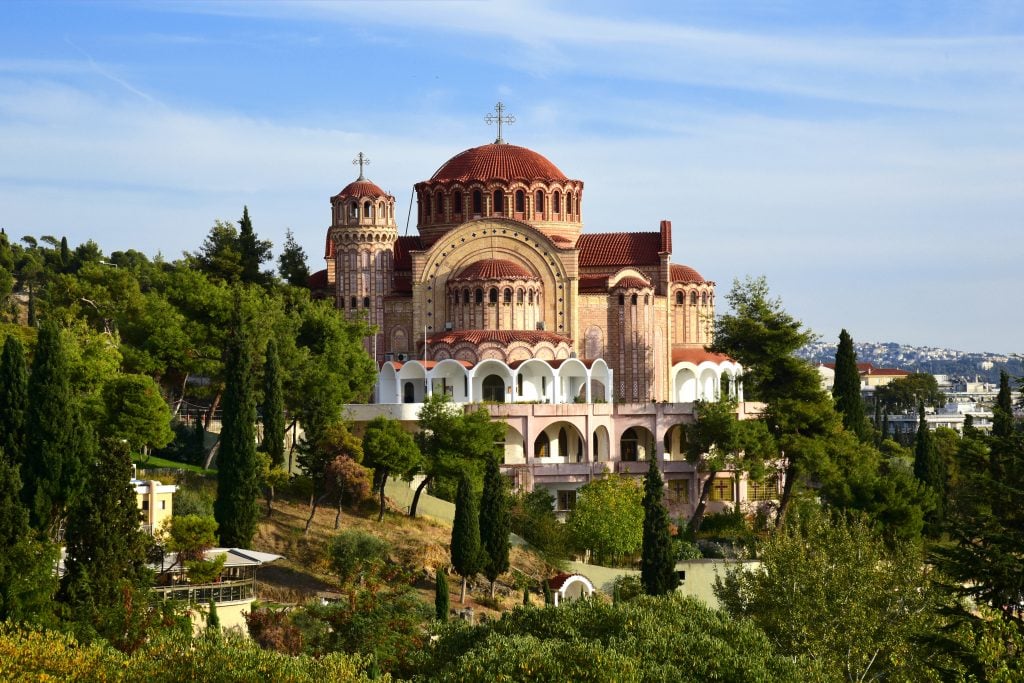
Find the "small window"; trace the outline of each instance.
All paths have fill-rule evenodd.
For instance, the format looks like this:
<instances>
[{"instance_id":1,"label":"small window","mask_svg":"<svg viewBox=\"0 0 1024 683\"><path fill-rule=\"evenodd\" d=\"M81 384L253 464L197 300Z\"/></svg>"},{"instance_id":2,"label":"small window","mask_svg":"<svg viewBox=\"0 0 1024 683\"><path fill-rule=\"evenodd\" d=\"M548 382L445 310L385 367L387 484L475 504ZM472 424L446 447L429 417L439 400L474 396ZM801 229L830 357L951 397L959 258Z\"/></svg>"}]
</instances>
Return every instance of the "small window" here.
<instances>
[{"instance_id":1,"label":"small window","mask_svg":"<svg viewBox=\"0 0 1024 683\"><path fill-rule=\"evenodd\" d=\"M359 214L358 206L356 202L352 202L350 205L350 218L358 218Z\"/></svg>"},{"instance_id":2,"label":"small window","mask_svg":"<svg viewBox=\"0 0 1024 683\"><path fill-rule=\"evenodd\" d=\"M690 293L690 304L692 305L696 305L698 300L698 296L696 292L695 291Z\"/></svg>"},{"instance_id":3,"label":"small window","mask_svg":"<svg viewBox=\"0 0 1024 683\"><path fill-rule=\"evenodd\" d=\"M537 190L535 197L535 212L538 214L542 214L544 211L544 194L542 190Z\"/></svg>"},{"instance_id":4,"label":"small window","mask_svg":"<svg viewBox=\"0 0 1024 683\"><path fill-rule=\"evenodd\" d=\"M456 191L453 196L453 203L452 210L454 214L461 215L463 211L463 200L461 191Z\"/></svg>"},{"instance_id":5,"label":"small window","mask_svg":"<svg viewBox=\"0 0 1024 683\"><path fill-rule=\"evenodd\" d=\"M571 192L567 192L565 197L566 209L566 213L571 216L573 213L573 196Z\"/></svg>"},{"instance_id":6,"label":"small window","mask_svg":"<svg viewBox=\"0 0 1024 683\"><path fill-rule=\"evenodd\" d=\"M649 305L650 301L649 300L649 295L645 295L644 299L644 303L645 305Z\"/></svg>"},{"instance_id":7,"label":"small window","mask_svg":"<svg viewBox=\"0 0 1024 683\"><path fill-rule=\"evenodd\" d=\"M541 394L542 396L546 396L546 377L542 375L541 380Z\"/></svg>"},{"instance_id":8,"label":"small window","mask_svg":"<svg viewBox=\"0 0 1024 683\"><path fill-rule=\"evenodd\" d=\"M534 457L541 458L545 458L550 456L550 440L546 433L542 432L535 441L534 446Z\"/></svg>"},{"instance_id":9,"label":"small window","mask_svg":"<svg viewBox=\"0 0 1024 683\"><path fill-rule=\"evenodd\" d=\"M474 190L472 194L472 212L475 214L482 214L482 193L478 190Z\"/></svg>"},{"instance_id":10,"label":"small window","mask_svg":"<svg viewBox=\"0 0 1024 683\"><path fill-rule=\"evenodd\" d=\"M638 295L636 294L632 294L631 297L631 305L637 305L638 301Z\"/></svg>"},{"instance_id":11,"label":"small window","mask_svg":"<svg viewBox=\"0 0 1024 683\"><path fill-rule=\"evenodd\" d=\"M436 193L436 209L438 216L443 217L444 213L444 199L443 195L440 191Z\"/></svg>"},{"instance_id":12,"label":"small window","mask_svg":"<svg viewBox=\"0 0 1024 683\"><path fill-rule=\"evenodd\" d=\"M555 191L553 198L553 212L558 215L561 211L561 196L559 191Z\"/></svg>"},{"instance_id":13,"label":"small window","mask_svg":"<svg viewBox=\"0 0 1024 683\"><path fill-rule=\"evenodd\" d=\"M470 293L468 289L464 289L466 290L463 290L463 303L467 305L470 301Z\"/></svg>"},{"instance_id":14,"label":"small window","mask_svg":"<svg viewBox=\"0 0 1024 683\"><path fill-rule=\"evenodd\" d=\"M706 306L708 302L707 297L707 293L703 292L701 296L701 304L702 306Z\"/></svg>"},{"instance_id":15,"label":"small window","mask_svg":"<svg viewBox=\"0 0 1024 683\"><path fill-rule=\"evenodd\" d=\"M505 304L511 304L512 300L512 289L507 287L504 291L503 300Z\"/></svg>"},{"instance_id":16,"label":"small window","mask_svg":"<svg viewBox=\"0 0 1024 683\"><path fill-rule=\"evenodd\" d=\"M730 477L715 478L710 495L710 500L715 501L719 501L730 502L734 500L734 494L733 479Z\"/></svg>"},{"instance_id":17,"label":"small window","mask_svg":"<svg viewBox=\"0 0 1024 683\"><path fill-rule=\"evenodd\" d=\"M530 305L534 304L534 292L533 290L529 290L528 297L528 302Z\"/></svg>"},{"instance_id":18,"label":"small window","mask_svg":"<svg viewBox=\"0 0 1024 683\"><path fill-rule=\"evenodd\" d=\"M675 301L676 305L682 305L684 302L684 296L682 291L677 291L675 297Z\"/></svg>"},{"instance_id":19,"label":"small window","mask_svg":"<svg viewBox=\"0 0 1024 683\"><path fill-rule=\"evenodd\" d=\"M557 493L557 511L570 511L574 509L576 505L577 495L577 490L559 490Z\"/></svg>"},{"instance_id":20,"label":"small window","mask_svg":"<svg viewBox=\"0 0 1024 683\"><path fill-rule=\"evenodd\" d=\"M498 292L497 288L491 288L488 295L489 303L498 303Z\"/></svg>"},{"instance_id":21,"label":"small window","mask_svg":"<svg viewBox=\"0 0 1024 683\"><path fill-rule=\"evenodd\" d=\"M149 509L149 501L147 500L143 500L142 503L142 511L147 512Z\"/></svg>"},{"instance_id":22,"label":"small window","mask_svg":"<svg viewBox=\"0 0 1024 683\"><path fill-rule=\"evenodd\" d=\"M524 380L523 375L519 374L521 375L517 375L517 394L522 397L523 394Z\"/></svg>"},{"instance_id":23,"label":"small window","mask_svg":"<svg viewBox=\"0 0 1024 683\"><path fill-rule=\"evenodd\" d=\"M676 502L686 504L690 503L689 489L690 479L679 479L668 481L670 499Z\"/></svg>"},{"instance_id":24,"label":"small window","mask_svg":"<svg viewBox=\"0 0 1024 683\"><path fill-rule=\"evenodd\" d=\"M371 202L365 201L363 207L363 213L365 218L372 218L373 214L373 206Z\"/></svg>"},{"instance_id":25,"label":"small window","mask_svg":"<svg viewBox=\"0 0 1024 683\"><path fill-rule=\"evenodd\" d=\"M363 302L363 307L368 309L370 306L370 297L364 297Z\"/></svg>"},{"instance_id":26,"label":"small window","mask_svg":"<svg viewBox=\"0 0 1024 683\"><path fill-rule=\"evenodd\" d=\"M759 481L748 479L746 482L746 496L748 501L757 502L775 500L778 496L778 483L776 477L768 477L763 481Z\"/></svg>"},{"instance_id":27,"label":"small window","mask_svg":"<svg viewBox=\"0 0 1024 683\"><path fill-rule=\"evenodd\" d=\"M483 304L483 291L480 287L475 290L475 303L479 304Z\"/></svg>"},{"instance_id":28,"label":"small window","mask_svg":"<svg viewBox=\"0 0 1024 683\"><path fill-rule=\"evenodd\" d=\"M428 196L424 198L424 217L429 218L432 214L432 203L431 198Z\"/></svg>"},{"instance_id":29,"label":"small window","mask_svg":"<svg viewBox=\"0 0 1024 683\"><path fill-rule=\"evenodd\" d=\"M160 509L162 510L166 510L167 506L167 501L165 500L161 500L159 501L160 505Z\"/></svg>"},{"instance_id":30,"label":"small window","mask_svg":"<svg viewBox=\"0 0 1024 683\"><path fill-rule=\"evenodd\" d=\"M619 300L618 302L620 306L624 306L625 304L625 298L624 294L619 294Z\"/></svg>"},{"instance_id":31,"label":"small window","mask_svg":"<svg viewBox=\"0 0 1024 683\"><path fill-rule=\"evenodd\" d=\"M524 290L518 288L516 297L516 303L520 305L524 304Z\"/></svg>"},{"instance_id":32,"label":"small window","mask_svg":"<svg viewBox=\"0 0 1024 683\"><path fill-rule=\"evenodd\" d=\"M525 193L521 190L517 190L515 193L515 210L517 213L521 213L525 212Z\"/></svg>"},{"instance_id":33,"label":"small window","mask_svg":"<svg viewBox=\"0 0 1024 683\"><path fill-rule=\"evenodd\" d=\"M504 210L504 194L502 190L499 189L494 191L493 196L493 213L502 213Z\"/></svg>"},{"instance_id":34,"label":"small window","mask_svg":"<svg viewBox=\"0 0 1024 683\"><path fill-rule=\"evenodd\" d=\"M350 305L351 303L351 308L354 309L358 308L358 298L354 296L351 298Z\"/></svg>"},{"instance_id":35,"label":"small window","mask_svg":"<svg viewBox=\"0 0 1024 683\"><path fill-rule=\"evenodd\" d=\"M568 457L569 453L569 448L568 435L566 430L564 427L559 430L558 439L558 445L559 451L558 455L565 457Z\"/></svg>"}]
</instances>

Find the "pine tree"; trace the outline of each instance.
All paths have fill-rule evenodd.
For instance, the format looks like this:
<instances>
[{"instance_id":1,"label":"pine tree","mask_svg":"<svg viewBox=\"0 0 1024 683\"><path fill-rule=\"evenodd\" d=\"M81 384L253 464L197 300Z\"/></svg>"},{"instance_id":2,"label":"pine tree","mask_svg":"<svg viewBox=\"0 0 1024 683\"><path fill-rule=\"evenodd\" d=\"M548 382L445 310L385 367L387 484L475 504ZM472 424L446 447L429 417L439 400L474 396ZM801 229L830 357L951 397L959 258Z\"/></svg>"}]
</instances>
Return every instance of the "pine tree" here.
<instances>
[{"instance_id":1,"label":"pine tree","mask_svg":"<svg viewBox=\"0 0 1024 683\"><path fill-rule=\"evenodd\" d=\"M435 597L435 617L438 621L445 622L448 620L450 608L449 589L445 568L438 568L436 574Z\"/></svg>"},{"instance_id":2,"label":"pine tree","mask_svg":"<svg viewBox=\"0 0 1024 683\"><path fill-rule=\"evenodd\" d=\"M235 328L227 344L225 364L225 385L219 453L217 457L217 498L214 505L215 517L218 523L220 541L223 546L248 548L255 533L258 518L259 468L255 438L256 411L252 383L252 363L247 336L240 321L236 321Z\"/></svg>"},{"instance_id":3,"label":"pine tree","mask_svg":"<svg viewBox=\"0 0 1024 683\"><path fill-rule=\"evenodd\" d=\"M284 402L279 361L276 342L272 337L267 344L264 372L264 400L262 406L262 418L264 430L262 450L271 456L271 466L276 468L284 466L284 445L285 431Z\"/></svg>"},{"instance_id":4,"label":"pine tree","mask_svg":"<svg viewBox=\"0 0 1024 683\"><path fill-rule=\"evenodd\" d=\"M24 438L25 416L28 400L27 388L28 384L28 373L22 344L17 337L10 335L5 340L2 355L0 359L0 448L13 463L22 463L24 459Z\"/></svg>"},{"instance_id":5,"label":"pine tree","mask_svg":"<svg viewBox=\"0 0 1024 683\"><path fill-rule=\"evenodd\" d=\"M151 582L151 573L147 566L147 538L140 526L141 518L131 480L131 463L127 446L121 441L105 440L102 447L94 450L86 468L86 488L72 507L65 538L66 546L65 573L61 581L59 598L81 630L93 629L116 645L123 639L134 639L133 629L139 625L146 602L146 591Z\"/></svg>"},{"instance_id":6,"label":"pine tree","mask_svg":"<svg viewBox=\"0 0 1024 683\"><path fill-rule=\"evenodd\" d=\"M927 518L930 525L930 531L933 535L939 531L937 526L943 518L943 508L946 494L947 480L947 467L942 455L938 452L931 433L926 422L924 405L922 402L919 406L919 423L915 440L915 452L913 470L916 477L933 491L936 497L936 510Z\"/></svg>"},{"instance_id":7,"label":"pine tree","mask_svg":"<svg viewBox=\"0 0 1024 683\"><path fill-rule=\"evenodd\" d=\"M0 548L4 548L0 555L0 622L16 623L42 621L51 610L51 603L56 584L53 568L56 557L52 547L35 539L30 527L28 511L20 499L21 483L16 465L0 451Z\"/></svg>"},{"instance_id":8,"label":"pine tree","mask_svg":"<svg viewBox=\"0 0 1024 683\"><path fill-rule=\"evenodd\" d=\"M678 584L678 576L675 569L675 558L669 530L669 517L663 502L663 494L664 484L655 459L652 458L645 478L643 503L644 515L641 567L641 579L646 593L650 595L663 595L674 591Z\"/></svg>"},{"instance_id":9,"label":"pine tree","mask_svg":"<svg viewBox=\"0 0 1024 683\"><path fill-rule=\"evenodd\" d=\"M281 254L278 259L278 271L282 279L292 286L306 287L310 276L310 272L307 263L307 258L303 248L295 240L292 232L289 228L286 232L286 237Z\"/></svg>"},{"instance_id":10,"label":"pine tree","mask_svg":"<svg viewBox=\"0 0 1024 683\"><path fill-rule=\"evenodd\" d=\"M263 283L266 279L259 267L270 258L272 244L268 241L259 239L255 233L249 216L247 206L245 206L242 217L239 221L238 248L241 258L241 272L240 276L241 282L248 284L256 284Z\"/></svg>"},{"instance_id":11,"label":"pine tree","mask_svg":"<svg viewBox=\"0 0 1024 683\"><path fill-rule=\"evenodd\" d=\"M459 479L456 498L450 550L453 567L462 578L460 602L464 605L468 578L480 572L482 561L478 508L468 477L464 473Z\"/></svg>"},{"instance_id":12,"label":"pine tree","mask_svg":"<svg viewBox=\"0 0 1024 683\"><path fill-rule=\"evenodd\" d=\"M833 392L836 408L842 417L844 427L855 434L864 442L869 436L865 418L864 407L860 389L860 378L857 366L857 360L851 336L844 328L840 334L835 359L835 374Z\"/></svg>"},{"instance_id":13,"label":"pine tree","mask_svg":"<svg viewBox=\"0 0 1024 683\"><path fill-rule=\"evenodd\" d=\"M487 462L484 477L480 514L480 530L481 542L486 555L486 560L483 572L490 582L490 595L493 599L496 579L509 568L509 534L511 530L511 505L506 480L501 474L497 457L490 457Z\"/></svg>"},{"instance_id":14,"label":"pine tree","mask_svg":"<svg viewBox=\"0 0 1024 683\"><path fill-rule=\"evenodd\" d=\"M54 532L59 525L67 506L81 487L81 474L85 435L84 428L70 384L68 360L60 330L52 323L45 323L40 329L32 370L27 386L29 399L25 416L25 435L24 458L21 471L23 486L23 499L29 509L31 524L36 530Z\"/></svg>"}]
</instances>

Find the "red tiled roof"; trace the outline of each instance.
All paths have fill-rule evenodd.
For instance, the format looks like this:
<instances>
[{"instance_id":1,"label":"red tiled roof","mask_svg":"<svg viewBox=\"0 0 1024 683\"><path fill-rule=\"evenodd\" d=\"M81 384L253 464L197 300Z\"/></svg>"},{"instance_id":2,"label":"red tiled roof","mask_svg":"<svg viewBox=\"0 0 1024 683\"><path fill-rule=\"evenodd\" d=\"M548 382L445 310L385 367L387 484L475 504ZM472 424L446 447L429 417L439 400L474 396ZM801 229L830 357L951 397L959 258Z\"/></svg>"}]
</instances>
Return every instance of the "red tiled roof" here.
<instances>
[{"instance_id":1,"label":"red tiled roof","mask_svg":"<svg viewBox=\"0 0 1024 683\"><path fill-rule=\"evenodd\" d=\"M673 348L671 356L673 364L684 362L689 362L696 365L706 361L717 363L732 361L726 354L713 353L698 347L685 347L683 348Z\"/></svg>"},{"instance_id":2,"label":"red tiled roof","mask_svg":"<svg viewBox=\"0 0 1024 683\"><path fill-rule=\"evenodd\" d=\"M670 279L672 282L695 283L701 283L705 282L704 278L694 269L685 265L675 264L671 264L670 269Z\"/></svg>"},{"instance_id":3,"label":"red tiled roof","mask_svg":"<svg viewBox=\"0 0 1024 683\"><path fill-rule=\"evenodd\" d=\"M598 267L605 266L618 267L634 265L658 265L662 242L662 235L658 232L615 232L611 233L581 234L576 246L579 251L579 267Z\"/></svg>"},{"instance_id":4,"label":"red tiled roof","mask_svg":"<svg viewBox=\"0 0 1024 683\"><path fill-rule=\"evenodd\" d=\"M381 188L371 181L363 179L354 181L345 186L336 196L349 198L368 197L377 198L389 196Z\"/></svg>"},{"instance_id":5,"label":"red tiled roof","mask_svg":"<svg viewBox=\"0 0 1024 683\"><path fill-rule=\"evenodd\" d=\"M442 361L428 360L416 360L420 365L429 370L437 366ZM457 363L462 365L467 368L471 368L475 365L471 362L463 360L454 359ZM387 361L391 363L395 370L399 370L405 364L401 361Z\"/></svg>"},{"instance_id":6,"label":"red tiled roof","mask_svg":"<svg viewBox=\"0 0 1024 683\"><path fill-rule=\"evenodd\" d=\"M410 271L412 267L410 252L422 249L422 244L419 236L399 236L395 243L394 250L394 262L393 266L395 271Z\"/></svg>"},{"instance_id":7,"label":"red tiled roof","mask_svg":"<svg viewBox=\"0 0 1024 683\"><path fill-rule=\"evenodd\" d=\"M434 181L453 181L466 182L475 180L484 181L497 179L502 180L566 180L567 178L553 163L538 153L523 147L501 143L494 143L465 150L453 157L439 168L429 180Z\"/></svg>"},{"instance_id":8,"label":"red tiled roof","mask_svg":"<svg viewBox=\"0 0 1024 683\"><path fill-rule=\"evenodd\" d=\"M605 293L608 289L609 276L605 275L580 275L578 282L578 291L581 293Z\"/></svg>"},{"instance_id":9,"label":"red tiled roof","mask_svg":"<svg viewBox=\"0 0 1024 683\"><path fill-rule=\"evenodd\" d=\"M548 584L551 590L557 590L561 588L569 578L570 578L574 575L562 572L553 577L548 580Z\"/></svg>"},{"instance_id":10,"label":"red tiled roof","mask_svg":"<svg viewBox=\"0 0 1024 683\"><path fill-rule=\"evenodd\" d=\"M462 342L469 342L473 344L480 344L486 342L498 342L504 344L510 344L514 342L525 342L532 344L547 342L554 344L564 343L571 344L571 339L548 331L520 330L458 330L438 334L429 338L429 344L445 343L450 345Z\"/></svg>"},{"instance_id":11,"label":"red tiled roof","mask_svg":"<svg viewBox=\"0 0 1024 683\"><path fill-rule=\"evenodd\" d=\"M453 281L502 280L536 279L540 279L520 264L504 259L485 259L472 263L451 280Z\"/></svg>"},{"instance_id":12,"label":"red tiled roof","mask_svg":"<svg viewBox=\"0 0 1024 683\"><path fill-rule=\"evenodd\" d=\"M326 289L329 285L328 281L327 270L323 269L311 274L308 279L308 286L311 290Z\"/></svg>"},{"instance_id":13,"label":"red tiled roof","mask_svg":"<svg viewBox=\"0 0 1024 683\"><path fill-rule=\"evenodd\" d=\"M562 235L552 235L548 237L553 243L559 244L572 245L573 240L569 238Z\"/></svg>"},{"instance_id":14,"label":"red tiled roof","mask_svg":"<svg viewBox=\"0 0 1024 683\"><path fill-rule=\"evenodd\" d=\"M644 279L632 276L627 276L620 279L613 287L616 288L639 289L650 288L651 284Z\"/></svg>"},{"instance_id":15,"label":"red tiled roof","mask_svg":"<svg viewBox=\"0 0 1024 683\"><path fill-rule=\"evenodd\" d=\"M893 376L906 376L912 374L908 371L895 368L869 368L864 374L870 375Z\"/></svg>"}]
</instances>

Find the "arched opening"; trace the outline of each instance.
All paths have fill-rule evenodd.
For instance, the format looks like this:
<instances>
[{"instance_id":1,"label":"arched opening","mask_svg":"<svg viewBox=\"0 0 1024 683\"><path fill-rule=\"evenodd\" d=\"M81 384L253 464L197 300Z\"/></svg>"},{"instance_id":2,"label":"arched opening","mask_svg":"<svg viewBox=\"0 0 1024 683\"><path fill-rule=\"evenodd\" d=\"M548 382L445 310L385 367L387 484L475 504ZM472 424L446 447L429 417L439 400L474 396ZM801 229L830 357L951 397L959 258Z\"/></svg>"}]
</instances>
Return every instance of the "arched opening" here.
<instances>
[{"instance_id":1,"label":"arched opening","mask_svg":"<svg viewBox=\"0 0 1024 683\"><path fill-rule=\"evenodd\" d=\"M517 190L514 195L515 199L515 212L520 213L525 212L525 192L522 190Z\"/></svg>"},{"instance_id":2,"label":"arched opening","mask_svg":"<svg viewBox=\"0 0 1024 683\"><path fill-rule=\"evenodd\" d=\"M470 301L470 293L468 289L464 289L463 292L463 304L468 304Z\"/></svg>"},{"instance_id":3,"label":"arched opening","mask_svg":"<svg viewBox=\"0 0 1024 683\"><path fill-rule=\"evenodd\" d=\"M479 304L483 304L483 292L482 288L477 288L475 291L475 303Z\"/></svg>"},{"instance_id":4,"label":"arched opening","mask_svg":"<svg viewBox=\"0 0 1024 683\"><path fill-rule=\"evenodd\" d=\"M620 306L626 305L625 304L625 298L624 294L619 294L618 298L618 302Z\"/></svg>"},{"instance_id":5,"label":"arched opening","mask_svg":"<svg viewBox=\"0 0 1024 683\"><path fill-rule=\"evenodd\" d=\"M569 217L574 214L574 197L571 192L567 192L565 197L566 207L566 213Z\"/></svg>"},{"instance_id":6,"label":"arched opening","mask_svg":"<svg viewBox=\"0 0 1024 683\"><path fill-rule=\"evenodd\" d=\"M561 196L559 191L555 191L553 198L553 212L558 215L561 211Z\"/></svg>"},{"instance_id":7,"label":"arched opening","mask_svg":"<svg viewBox=\"0 0 1024 683\"><path fill-rule=\"evenodd\" d=\"M530 305L534 304L534 290L530 289L528 295L528 302Z\"/></svg>"},{"instance_id":8,"label":"arched opening","mask_svg":"<svg viewBox=\"0 0 1024 683\"><path fill-rule=\"evenodd\" d=\"M638 441L636 431L632 428L628 428L623 434L620 440L620 453L622 461L633 462L638 460Z\"/></svg>"},{"instance_id":9,"label":"arched opening","mask_svg":"<svg viewBox=\"0 0 1024 683\"><path fill-rule=\"evenodd\" d=\"M489 291L489 303L498 303L498 289L492 287Z\"/></svg>"},{"instance_id":10,"label":"arched opening","mask_svg":"<svg viewBox=\"0 0 1024 683\"><path fill-rule=\"evenodd\" d=\"M542 432L536 439L534 445L534 457L541 458L545 458L550 457L550 441L546 433Z\"/></svg>"},{"instance_id":11,"label":"arched opening","mask_svg":"<svg viewBox=\"0 0 1024 683\"><path fill-rule=\"evenodd\" d=\"M535 211L538 215L544 213L544 194L542 190L537 190L535 196Z\"/></svg>"},{"instance_id":12,"label":"arched opening","mask_svg":"<svg viewBox=\"0 0 1024 683\"><path fill-rule=\"evenodd\" d=\"M504 192L499 189L494 191L493 196L493 213L499 214L504 212Z\"/></svg>"},{"instance_id":13,"label":"arched opening","mask_svg":"<svg viewBox=\"0 0 1024 683\"><path fill-rule=\"evenodd\" d=\"M682 305L684 302L684 296L682 291L677 291L675 295L675 301L676 305Z\"/></svg>"},{"instance_id":14,"label":"arched opening","mask_svg":"<svg viewBox=\"0 0 1024 683\"><path fill-rule=\"evenodd\" d=\"M565 457L569 455L569 444L567 430L563 427L558 431L558 455Z\"/></svg>"},{"instance_id":15,"label":"arched opening","mask_svg":"<svg viewBox=\"0 0 1024 683\"><path fill-rule=\"evenodd\" d=\"M593 442L593 460L596 462L607 462L610 458L610 447L608 431L606 427L602 425L597 427L594 431L592 436Z\"/></svg>"},{"instance_id":16,"label":"arched opening","mask_svg":"<svg viewBox=\"0 0 1024 683\"><path fill-rule=\"evenodd\" d=\"M505 383L501 376L494 374L485 377L482 382L482 400L492 402L504 402L505 398Z\"/></svg>"},{"instance_id":17,"label":"arched opening","mask_svg":"<svg viewBox=\"0 0 1024 683\"><path fill-rule=\"evenodd\" d=\"M482 193L478 190L474 190L472 194L472 213L478 215L482 214L483 211L482 206Z\"/></svg>"},{"instance_id":18,"label":"arched opening","mask_svg":"<svg viewBox=\"0 0 1024 683\"><path fill-rule=\"evenodd\" d=\"M524 379L521 374L517 376L517 396L522 396L524 387Z\"/></svg>"},{"instance_id":19,"label":"arched opening","mask_svg":"<svg viewBox=\"0 0 1024 683\"><path fill-rule=\"evenodd\" d=\"M457 215L461 215L463 211L463 199L461 191L456 191L453 195L453 203L452 208L453 214Z\"/></svg>"},{"instance_id":20,"label":"arched opening","mask_svg":"<svg viewBox=\"0 0 1024 683\"><path fill-rule=\"evenodd\" d=\"M403 385L403 403L415 403L415 384L411 381L406 381Z\"/></svg>"},{"instance_id":21,"label":"arched opening","mask_svg":"<svg viewBox=\"0 0 1024 683\"><path fill-rule=\"evenodd\" d=\"M364 297L363 302L363 307L368 309L370 306L370 297Z\"/></svg>"},{"instance_id":22,"label":"arched opening","mask_svg":"<svg viewBox=\"0 0 1024 683\"><path fill-rule=\"evenodd\" d=\"M503 300L505 304L511 304L512 300L512 289L507 287L504 291Z\"/></svg>"},{"instance_id":23,"label":"arched opening","mask_svg":"<svg viewBox=\"0 0 1024 683\"><path fill-rule=\"evenodd\" d=\"M516 303L520 305L524 303L524 289L518 289L516 295Z\"/></svg>"},{"instance_id":24,"label":"arched opening","mask_svg":"<svg viewBox=\"0 0 1024 683\"><path fill-rule=\"evenodd\" d=\"M442 193L439 190L436 194L436 211L438 216L443 218L444 212L444 198Z\"/></svg>"},{"instance_id":25,"label":"arched opening","mask_svg":"<svg viewBox=\"0 0 1024 683\"><path fill-rule=\"evenodd\" d=\"M363 213L365 218L372 218L373 214L373 206L371 202L367 201L363 205Z\"/></svg>"},{"instance_id":26,"label":"arched opening","mask_svg":"<svg viewBox=\"0 0 1024 683\"><path fill-rule=\"evenodd\" d=\"M354 296L352 296L350 302L350 307L355 310L358 306L358 298Z\"/></svg>"},{"instance_id":27,"label":"arched opening","mask_svg":"<svg viewBox=\"0 0 1024 683\"><path fill-rule=\"evenodd\" d=\"M696 305L698 300L697 297L698 297L697 292L693 291L690 294L690 305Z\"/></svg>"},{"instance_id":28,"label":"arched opening","mask_svg":"<svg viewBox=\"0 0 1024 683\"><path fill-rule=\"evenodd\" d=\"M359 217L359 212L357 203L353 201L350 205L350 211L349 213L350 217L355 219Z\"/></svg>"},{"instance_id":29,"label":"arched opening","mask_svg":"<svg viewBox=\"0 0 1024 683\"><path fill-rule=\"evenodd\" d=\"M631 294L631 302L630 300L631 305L637 305L638 301L638 296L637 294L633 294L632 296Z\"/></svg>"},{"instance_id":30,"label":"arched opening","mask_svg":"<svg viewBox=\"0 0 1024 683\"><path fill-rule=\"evenodd\" d=\"M707 292L703 292L701 296L701 305L706 307L707 303Z\"/></svg>"}]
</instances>

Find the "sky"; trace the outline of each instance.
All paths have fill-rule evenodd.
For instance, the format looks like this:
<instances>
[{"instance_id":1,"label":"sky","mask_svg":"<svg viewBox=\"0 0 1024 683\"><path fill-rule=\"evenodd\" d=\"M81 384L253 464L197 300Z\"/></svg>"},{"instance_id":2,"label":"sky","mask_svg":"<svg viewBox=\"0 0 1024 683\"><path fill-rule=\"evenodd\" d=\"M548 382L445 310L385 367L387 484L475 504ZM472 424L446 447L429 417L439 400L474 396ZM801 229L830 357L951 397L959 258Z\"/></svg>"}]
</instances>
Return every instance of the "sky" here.
<instances>
[{"instance_id":1,"label":"sky","mask_svg":"<svg viewBox=\"0 0 1024 683\"><path fill-rule=\"evenodd\" d=\"M483 121L499 99L516 118L503 138L542 153L570 177L585 181L582 209L585 231L657 230L661 219L673 221L674 262L687 264L718 284L720 310L734 279L763 275L786 309L827 341L846 327L857 341L884 341L1004 353L1024 353L1024 3L967 1L604 3L455 1L451 2L7 2L0 5L0 224L12 236L66 235L72 246L93 238L106 253L130 248L171 259L198 248L215 220L237 220L247 204L257 233L280 246L289 228L319 270L330 216L329 198L359 174L351 161L361 151L370 159L367 176L396 197L400 232L405 233L413 186L463 149L493 141L496 132Z\"/></svg>"}]
</instances>

